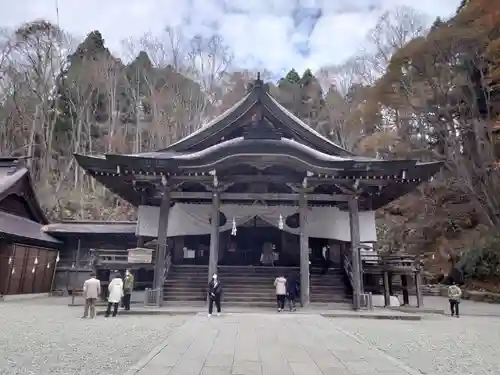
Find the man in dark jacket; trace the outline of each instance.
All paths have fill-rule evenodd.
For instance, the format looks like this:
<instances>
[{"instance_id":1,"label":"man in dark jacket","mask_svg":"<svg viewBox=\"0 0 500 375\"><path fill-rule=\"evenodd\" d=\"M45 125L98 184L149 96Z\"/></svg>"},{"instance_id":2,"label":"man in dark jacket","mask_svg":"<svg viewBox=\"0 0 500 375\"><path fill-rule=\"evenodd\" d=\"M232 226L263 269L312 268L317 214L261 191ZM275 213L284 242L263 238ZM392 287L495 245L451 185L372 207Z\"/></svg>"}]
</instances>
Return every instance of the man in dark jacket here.
<instances>
[{"instance_id":1,"label":"man in dark jacket","mask_svg":"<svg viewBox=\"0 0 500 375\"><path fill-rule=\"evenodd\" d=\"M295 302L297 295L298 297L299 285L296 275L292 274L287 279L286 287L287 291L287 298L289 306L290 311L296 311Z\"/></svg>"},{"instance_id":2,"label":"man in dark jacket","mask_svg":"<svg viewBox=\"0 0 500 375\"><path fill-rule=\"evenodd\" d=\"M213 304L215 303L217 311L217 315L220 316L221 310L221 294L222 290L220 282L218 279L216 274L214 274L211 281L209 283L208 287L209 309L208 316L210 317L212 315L213 309Z\"/></svg>"}]
</instances>

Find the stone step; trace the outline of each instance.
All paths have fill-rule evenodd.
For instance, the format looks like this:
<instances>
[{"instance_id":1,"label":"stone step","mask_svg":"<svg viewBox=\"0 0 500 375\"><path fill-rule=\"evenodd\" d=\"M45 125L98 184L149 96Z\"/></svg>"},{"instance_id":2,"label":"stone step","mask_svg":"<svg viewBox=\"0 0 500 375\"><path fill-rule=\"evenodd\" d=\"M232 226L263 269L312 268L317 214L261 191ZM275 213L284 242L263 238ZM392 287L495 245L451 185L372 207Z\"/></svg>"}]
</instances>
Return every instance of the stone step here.
<instances>
[{"instance_id":1,"label":"stone step","mask_svg":"<svg viewBox=\"0 0 500 375\"><path fill-rule=\"evenodd\" d=\"M274 284L267 280L263 281L259 281L248 279L225 281L221 284L224 289L228 287L255 288L261 288L270 287L274 288ZM165 286L175 286L196 287L205 288L209 285L206 281L186 280L177 280L169 279L165 281ZM346 287L344 283L338 282L326 282L324 283L311 283L310 286L312 288L324 289L333 288Z\"/></svg>"},{"instance_id":2,"label":"stone step","mask_svg":"<svg viewBox=\"0 0 500 375\"><path fill-rule=\"evenodd\" d=\"M253 305L269 305L276 304L276 296L263 298L259 297L253 297L241 296L235 297L231 296L229 297L223 296L221 301L224 303L231 303L229 304L237 303ZM197 295L183 296L181 297L173 295L164 295L164 301L194 302L206 302L205 296L200 295L196 296ZM339 296L317 297L311 296L311 302L323 303L342 302L350 301L350 298L346 298L345 296Z\"/></svg>"},{"instance_id":3,"label":"stone step","mask_svg":"<svg viewBox=\"0 0 500 375\"><path fill-rule=\"evenodd\" d=\"M235 273L233 274L219 274L220 281L221 280L240 278L249 278L257 280L273 280L277 277L275 275L255 274ZM168 279L191 279L204 280L208 281L208 278L206 274L193 274L178 272L170 272ZM326 275L318 276L312 275L309 280L316 281L330 280L343 281L345 276L339 274L330 274Z\"/></svg>"},{"instance_id":4,"label":"stone step","mask_svg":"<svg viewBox=\"0 0 500 375\"><path fill-rule=\"evenodd\" d=\"M224 295L228 294L247 295L253 294L264 295L275 295L275 288L261 289L248 289L244 290L239 288L226 288L222 291ZM201 293L203 294L207 292L207 290L203 288L171 287L173 288L166 287L164 290L165 293L169 293L178 295L189 294L197 294ZM344 295L348 292L343 288L335 288L337 289L325 290L311 289L310 292L311 295Z\"/></svg>"},{"instance_id":5,"label":"stone step","mask_svg":"<svg viewBox=\"0 0 500 375\"><path fill-rule=\"evenodd\" d=\"M288 275L292 272L298 273L298 268L282 267L274 267L221 266L218 270L223 286L223 303L238 304L246 306L275 307L276 303L275 289L273 282L277 274ZM204 303L206 296L208 273L208 266L174 266L171 271L164 285L164 300L180 303ZM311 276L310 297L312 302L325 303L337 302L350 303L351 297L344 283L343 273L339 270L331 270L325 275L320 275L320 269L315 269Z\"/></svg>"},{"instance_id":6,"label":"stone step","mask_svg":"<svg viewBox=\"0 0 500 375\"><path fill-rule=\"evenodd\" d=\"M223 293L222 298L227 301L232 300L247 300L251 301L258 300L275 300L277 296L273 293L261 294L241 294L235 293L231 294L227 293ZM207 297L205 293L186 293L178 294L170 292L164 292L164 299L187 300L196 300L200 299L203 300ZM340 299L350 298L350 296L343 294L331 294L323 295L311 294L310 297L312 301L328 301Z\"/></svg>"},{"instance_id":7,"label":"stone step","mask_svg":"<svg viewBox=\"0 0 500 375\"><path fill-rule=\"evenodd\" d=\"M300 270L297 268L281 267L271 267L267 268L253 267L248 267L244 266L240 267L234 267L230 266L226 268L219 266L217 272L221 275L230 274L234 273L239 274L243 273L248 274L261 274L274 275L278 273L285 275L292 273L299 273ZM204 275L208 277L208 268L206 267L204 268L196 266L175 266L171 268L171 272L177 272L187 274L197 274ZM343 270L336 268L329 269L329 273L335 273L342 274ZM322 270L313 268L311 271L311 275L319 275Z\"/></svg>"},{"instance_id":8,"label":"stone step","mask_svg":"<svg viewBox=\"0 0 500 375\"><path fill-rule=\"evenodd\" d=\"M324 310L333 309L337 310L341 309L350 310L352 309L352 300L344 300L336 302L331 303L317 302L311 302L308 309L312 311L317 310ZM222 311L229 310L233 308L244 308L248 307L253 308L265 308L269 307L275 309L276 307L276 302L270 303L242 302L236 302L232 303L223 303L222 307ZM199 308L205 310L207 305L206 301L165 301L164 306L167 307L182 307L186 306L192 308ZM300 305L298 302L297 304L298 308Z\"/></svg>"},{"instance_id":9,"label":"stone step","mask_svg":"<svg viewBox=\"0 0 500 375\"><path fill-rule=\"evenodd\" d=\"M271 285L241 284L241 285L230 284L232 285L223 285L223 292L235 291L242 293L249 293L255 291L270 291L275 292L275 287ZM200 291L205 291L209 287L205 284L176 283L167 283L163 286L165 290L178 290L181 292L187 292L191 290ZM316 293L343 293L349 290L346 286L342 285L324 286L313 285L310 287L310 291Z\"/></svg>"}]
</instances>

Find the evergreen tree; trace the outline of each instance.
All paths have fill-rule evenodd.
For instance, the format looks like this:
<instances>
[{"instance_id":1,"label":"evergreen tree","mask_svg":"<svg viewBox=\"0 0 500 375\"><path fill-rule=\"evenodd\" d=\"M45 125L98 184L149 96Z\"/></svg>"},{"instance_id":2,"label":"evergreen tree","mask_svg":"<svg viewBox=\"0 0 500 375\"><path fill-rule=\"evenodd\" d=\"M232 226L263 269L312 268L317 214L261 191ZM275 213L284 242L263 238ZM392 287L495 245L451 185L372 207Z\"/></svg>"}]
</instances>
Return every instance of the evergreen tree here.
<instances>
[{"instance_id":1,"label":"evergreen tree","mask_svg":"<svg viewBox=\"0 0 500 375\"><path fill-rule=\"evenodd\" d=\"M292 84L299 84L301 79L299 75L295 69L293 69L289 71L284 78L286 81Z\"/></svg>"}]
</instances>

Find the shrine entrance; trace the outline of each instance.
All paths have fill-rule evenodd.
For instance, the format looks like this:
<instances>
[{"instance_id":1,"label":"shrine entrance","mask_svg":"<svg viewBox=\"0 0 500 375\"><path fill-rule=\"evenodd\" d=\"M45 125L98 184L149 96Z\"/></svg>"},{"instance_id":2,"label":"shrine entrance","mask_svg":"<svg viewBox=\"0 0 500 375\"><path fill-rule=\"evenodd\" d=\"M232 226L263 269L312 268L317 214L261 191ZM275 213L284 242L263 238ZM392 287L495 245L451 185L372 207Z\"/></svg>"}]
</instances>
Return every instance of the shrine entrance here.
<instances>
[{"instance_id":1,"label":"shrine entrance","mask_svg":"<svg viewBox=\"0 0 500 375\"><path fill-rule=\"evenodd\" d=\"M237 228L236 233L231 233L226 246L221 257L220 264L227 265L253 265L257 266L266 263L263 257L263 253L267 251L273 254L273 264L278 265L283 265L283 256L284 252L283 245L285 233L277 227L271 225L257 216Z\"/></svg>"}]
</instances>

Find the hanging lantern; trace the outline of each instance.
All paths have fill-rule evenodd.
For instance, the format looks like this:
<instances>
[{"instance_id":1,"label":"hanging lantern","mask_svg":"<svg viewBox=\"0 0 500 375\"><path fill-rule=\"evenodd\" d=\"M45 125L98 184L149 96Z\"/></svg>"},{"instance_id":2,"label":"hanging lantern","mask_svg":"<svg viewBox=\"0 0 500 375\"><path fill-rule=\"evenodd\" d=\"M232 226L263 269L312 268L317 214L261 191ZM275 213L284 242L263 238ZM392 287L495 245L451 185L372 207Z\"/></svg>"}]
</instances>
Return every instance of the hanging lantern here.
<instances>
[{"instance_id":1,"label":"hanging lantern","mask_svg":"<svg viewBox=\"0 0 500 375\"><path fill-rule=\"evenodd\" d=\"M8 263L9 265L12 264L13 258L12 260L12 256L10 256L8 260Z\"/></svg>"},{"instance_id":2,"label":"hanging lantern","mask_svg":"<svg viewBox=\"0 0 500 375\"><path fill-rule=\"evenodd\" d=\"M32 273L34 274L35 272L35 266L33 266L31 272Z\"/></svg>"},{"instance_id":3,"label":"hanging lantern","mask_svg":"<svg viewBox=\"0 0 500 375\"><path fill-rule=\"evenodd\" d=\"M14 274L15 272L15 267L12 267L11 274Z\"/></svg>"},{"instance_id":4,"label":"hanging lantern","mask_svg":"<svg viewBox=\"0 0 500 375\"><path fill-rule=\"evenodd\" d=\"M59 253L58 251L56 259L56 263L58 263L60 260Z\"/></svg>"},{"instance_id":5,"label":"hanging lantern","mask_svg":"<svg viewBox=\"0 0 500 375\"><path fill-rule=\"evenodd\" d=\"M72 263L72 267L70 268L75 268L75 263Z\"/></svg>"},{"instance_id":6,"label":"hanging lantern","mask_svg":"<svg viewBox=\"0 0 500 375\"><path fill-rule=\"evenodd\" d=\"M232 225L232 229L231 234L232 236L236 236L237 232L236 221L235 223L235 219L233 216Z\"/></svg>"},{"instance_id":7,"label":"hanging lantern","mask_svg":"<svg viewBox=\"0 0 500 375\"><path fill-rule=\"evenodd\" d=\"M50 263L47 263L47 264L46 268L49 269L50 269Z\"/></svg>"},{"instance_id":8,"label":"hanging lantern","mask_svg":"<svg viewBox=\"0 0 500 375\"><path fill-rule=\"evenodd\" d=\"M279 215L278 228L281 230L283 230L284 225L283 220L283 216L281 214Z\"/></svg>"},{"instance_id":9,"label":"hanging lantern","mask_svg":"<svg viewBox=\"0 0 500 375\"><path fill-rule=\"evenodd\" d=\"M38 258L36 255L34 262L35 266L36 265L39 263Z\"/></svg>"}]
</instances>

